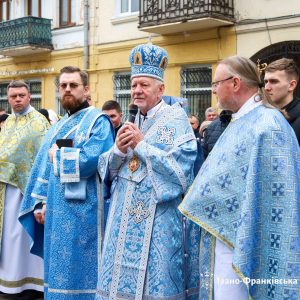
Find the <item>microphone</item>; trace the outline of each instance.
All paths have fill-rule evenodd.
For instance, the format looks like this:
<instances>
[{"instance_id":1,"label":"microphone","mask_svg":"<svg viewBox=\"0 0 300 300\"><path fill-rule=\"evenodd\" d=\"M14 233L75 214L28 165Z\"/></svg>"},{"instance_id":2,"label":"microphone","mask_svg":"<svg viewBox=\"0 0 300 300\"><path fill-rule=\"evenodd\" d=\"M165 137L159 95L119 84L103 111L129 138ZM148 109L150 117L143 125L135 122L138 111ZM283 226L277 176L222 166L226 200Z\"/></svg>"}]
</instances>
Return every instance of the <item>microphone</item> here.
<instances>
[{"instance_id":1,"label":"microphone","mask_svg":"<svg viewBox=\"0 0 300 300\"><path fill-rule=\"evenodd\" d=\"M132 103L130 104L129 105L129 115L128 122L134 123L135 122L135 118L138 111L138 106Z\"/></svg>"}]
</instances>

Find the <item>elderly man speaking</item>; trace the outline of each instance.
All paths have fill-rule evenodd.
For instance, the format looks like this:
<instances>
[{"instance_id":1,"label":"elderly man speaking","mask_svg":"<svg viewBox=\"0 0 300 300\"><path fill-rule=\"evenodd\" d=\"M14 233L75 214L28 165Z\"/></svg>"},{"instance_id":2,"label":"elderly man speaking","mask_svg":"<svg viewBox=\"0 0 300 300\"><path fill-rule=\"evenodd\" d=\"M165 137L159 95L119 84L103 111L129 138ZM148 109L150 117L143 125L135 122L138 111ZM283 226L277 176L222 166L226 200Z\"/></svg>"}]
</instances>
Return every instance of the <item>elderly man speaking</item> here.
<instances>
[{"instance_id":1,"label":"elderly man speaking","mask_svg":"<svg viewBox=\"0 0 300 300\"><path fill-rule=\"evenodd\" d=\"M119 130L113 150L107 154L110 174L113 178L111 204L106 230L98 282L97 299L166 299L196 299L198 294L198 248L190 246L197 244L197 228L185 223L177 208L193 178L192 168L197 154L196 140L186 114L179 104L167 105L161 98L164 92L163 73L168 61L168 56L166 50L151 44L136 46L131 52L130 61L132 68L131 96L133 102L139 109L134 124L128 122ZM99 159L99 169L104 168L106 161L104 156Z\"/></svg>"}]
</instances>

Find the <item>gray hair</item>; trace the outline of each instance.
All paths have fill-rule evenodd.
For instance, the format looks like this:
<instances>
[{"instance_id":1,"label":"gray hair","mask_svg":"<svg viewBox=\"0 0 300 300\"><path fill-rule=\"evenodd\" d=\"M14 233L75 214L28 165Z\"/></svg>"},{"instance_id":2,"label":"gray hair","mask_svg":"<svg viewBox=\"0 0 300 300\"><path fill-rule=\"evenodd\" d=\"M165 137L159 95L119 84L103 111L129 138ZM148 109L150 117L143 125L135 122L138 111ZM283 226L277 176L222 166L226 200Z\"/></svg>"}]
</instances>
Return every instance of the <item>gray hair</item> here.
<instances>
[{"instance_id":1,"label":"gray hair","mask_svg":"<svg viewBox=\"0 0 300 300\"><path fill-rule=\"evenodd\" d=\"M217 114L217 109L212 107L210 107L205 110L205 115L208 113L216 112Z\"/></svg>"},{"instance_id":2,"label":"gray hair","mask_svg":"<svg viewBox=\"0 0 300 300\"><path fill-rule=\"evenodd\" d=\"M253 62L248 58L236 55L226 58L219 63L225 65L226 65L228 69L230 75L239 77L246 86L250 88L257 88L258 94L256 101L262 101L263 104L268 107L274 107L269 103L271 102L269 97L265 91L262 84L259 71L257 67L254 62Z\"/></svg>"}]
</instances>

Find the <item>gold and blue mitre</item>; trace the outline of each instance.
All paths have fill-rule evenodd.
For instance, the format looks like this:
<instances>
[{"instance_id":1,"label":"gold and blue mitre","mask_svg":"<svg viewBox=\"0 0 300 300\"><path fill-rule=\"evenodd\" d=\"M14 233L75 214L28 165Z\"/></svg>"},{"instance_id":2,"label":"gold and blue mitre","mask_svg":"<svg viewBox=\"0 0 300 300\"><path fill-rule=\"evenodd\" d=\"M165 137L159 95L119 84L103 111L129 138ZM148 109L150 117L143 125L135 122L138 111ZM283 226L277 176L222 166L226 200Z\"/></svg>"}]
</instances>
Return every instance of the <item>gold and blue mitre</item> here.
<instances>
[{"instance_id":1,"label":"gold and blue mitre","mask_svg":"<svg viewBox=\"0 0 300 300\"><path fill-rule=\"evenodd\" d=\"M140 45L139 45L132 49L129 60L131 65L131 78L138 77L142 76L155 78L163 82L164 70L166 69L168 62L168 56L167 51L160 47L149 43Z\"/></svg>"}]
</instances>

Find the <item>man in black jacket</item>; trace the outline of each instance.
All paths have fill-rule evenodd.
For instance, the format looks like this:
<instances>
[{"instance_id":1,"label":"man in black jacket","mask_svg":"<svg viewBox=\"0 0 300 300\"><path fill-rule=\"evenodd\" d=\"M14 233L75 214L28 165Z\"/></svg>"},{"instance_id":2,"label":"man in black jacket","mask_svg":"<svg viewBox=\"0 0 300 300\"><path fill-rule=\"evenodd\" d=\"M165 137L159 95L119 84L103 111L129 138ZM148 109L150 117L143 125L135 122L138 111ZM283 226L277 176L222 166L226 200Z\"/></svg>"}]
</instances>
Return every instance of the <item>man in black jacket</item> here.
<instances>
[{"instance_id":1,"label":"man in black jacket","mask_svg":"<svg viewBox=\"0 0 300 300\"><path fill-rule=\"evenodd\" d=\"M214 146L218 139L231 121L231 118L232 112L228 110L224 110L220 113L219 118L218 118L211 123L206 129L202 145L203 150L204 158L206 158Z\"/></svg>"},{"instance_id":2,"label":"man in black jacket","mask_svg":"<svg viewBox=\"0 0 300 300\"><path fill-rule=\"evenodd\" d=\"M273 104L283 112L287 120L294 130L296 134L298 141L300 146L300 98L294 96L294 92L297 86L299 79L299 75L298 68L296 64L293 59L282 58L271 63L266 67L265 72L265 76L264 80L265 84L265 89L268 94L273 102Z\"/></svg>"}]
</instances>

